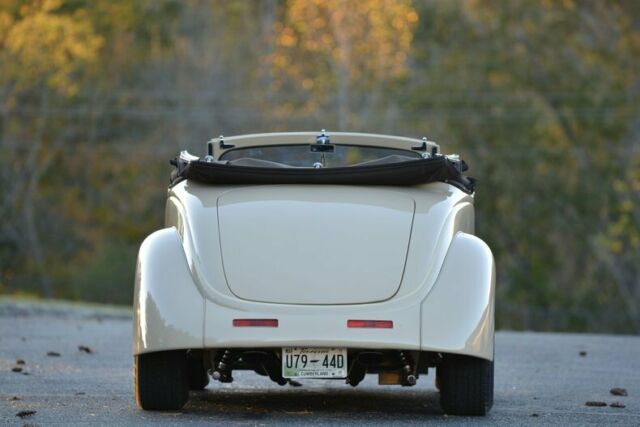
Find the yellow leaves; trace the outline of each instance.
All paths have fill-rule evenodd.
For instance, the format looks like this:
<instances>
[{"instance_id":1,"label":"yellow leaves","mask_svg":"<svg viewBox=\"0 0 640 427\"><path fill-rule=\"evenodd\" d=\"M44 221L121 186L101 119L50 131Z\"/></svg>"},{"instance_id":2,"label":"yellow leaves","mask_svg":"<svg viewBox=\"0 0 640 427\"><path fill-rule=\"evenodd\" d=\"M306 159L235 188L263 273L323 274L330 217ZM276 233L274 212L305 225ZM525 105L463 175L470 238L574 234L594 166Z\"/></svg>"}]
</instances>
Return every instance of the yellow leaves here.
<instances>
[{"instance_id":1,"label":"yellow leaves","mask_svg":"<svg viewBox=\"0 0 640 427\"><path fill-rule=\"evenodd\" d=\"M59 14L55 12L62 4L60 0L44 0L27 3L20 8L21 19L10 24L6 32L1 32L7 18L0 18L0 34L4 34L4 44L0 57L7 66L3 71L3 79L13 79L19 88L45 83L51 88L67 96L73 95L78 89L76 73L97 60L98 52L103 43L103 38L96 34L84 11L80 9L70 14Z\"/></svg>"},{"instance_id":2,"label":"yellow leaves","mask_svg":"<svg viewBox=\"0 0 640 427\"><path fill-rule=\"evenodd\" d=\"M508 81L508 76L504 73L496 71L492 71L488 73L488 79L489 83L493 86L499 86L507 81Z\"/></svg>"},{"instance_id":3,"label":"yellow leaves","mask_svg":"<svg viewBox=\"0 0 640 427\"><path fill-rule=\"evenodd\" d=\"M627 187L624 181L618 179L613 182L613 189L617 192L622 192L626 191Z\"/></svg>"},{"instance_id":4,"label":"yellow leaves","mask_svg":"<svg viewBox=\"0 0 640 427\"><path fill-rule=\"evenodd\" d=\"M286 47L290 47L294 46L296 42L296 38L294 32L291 28L284 28L280 34L279 35L278 41L281 46Z\"/></svg>"},{"instance_id":5,"label":"yellow leaves","mask_svg":"<svg viewBox=\"0 0 640 427\"><path fill-rule=\"evenodd\" d=\"M315 30L320 30L326 26L326 24L325 20L320 17L316 17L313 21L312 24L312 28Z\"/></svg>"},{"instance_id":6,"label":"yellow leaves","mask_svg":"<svg viewBox=\"0 0 640 427\"><path fill-rule=\"evenodd\" d=\"M406 16L402 17L401 16L397 16L393 18L392 23L393 28L398 31L402 31L407 21Z\"/></svg>"},{"instance_id":7,"label":"yellow leaves","mask_svg":"<svg viewBox=\"0 0 640 427\"><path fill-rule=\"evenodd\" d=\"M21 6L20 10L20 14L24 17L38 13L38 9L42 12L49 13L53 12L58 9L62 6L62 0L35 0L37 1L27 2Z\"/></svg>"},{"instance_id":8,"label":"yellow leaves","mask_svg":"<svg viewBox=\"0 0 640 427\"><path fill-rule=\"evenodd\" d=\"M564 8L571 11L575 10L576 6L574 1L572 0L562 0L561 2Z\"/></svg>"},{"instance_id":9,"label":"yellow leaves","mask_svg":"<svg viewBox=\"0 0 640 427\"><path fill-rule=\"evenodd\" d=\"M369 0L356 2L344 0L291 0L287 4L285 21L276 25L277 47L271 62L278 75L291 81L304 90L325 90L327 85L317 85L318 80L334 85L337 79L346 80L348 86L373 84L374 81L402 77L406 71L406 64L413 37L413 31L419 19L409 0Z\"/></svg>"},{"instance_id":10,"label":"yellow leaves","mask_svg":"<svg viewBox=\"0 0 640 427\"><path fill-rule=\"evenodd\" d=\"M618 201L613 207L615 214L613 221L608 226L604 237L608 249L614 254L618 254L623 252L640 253L640 230L637 225L637 213L640 208L639 186L640 170L637 165L640 161L640 157L635 157L629 162L627 171L623 179L617 179L612 182L612 190L616 193Z\"/></svg>"},{"instance_id":11,"label":"yellow leaves","mask_svg":"<svg viewBox=\"0 0 640 427\"><path fill-rule=\"evenodd\" d=\"M633 212L634 208L634 205L632 201L630 200L625 200L621 202L620 207L620 211L624 213L629 213Z\"/></svg>"},{"instance_id":12,"label":"yellow leaves","mask_svg":"<svg viewBox=\"0 0 640 427\"><path fill-rule=\"evenodd\" d=\"M13 22L12 18L8 13L0 11L0 44L5 38L7 33Z\"/></svg>"},{"instance_id":13,"label":"yellow leaves","mask_svg":"<svg viewBox=\"0 0 640 427\"><path fill-rule=\"evenodd\" d=\"M410 10L406 15L406 21L410 24L416 24L418 21L418 15L416 11L414 10Z\"/></svg>"}]
</instances>

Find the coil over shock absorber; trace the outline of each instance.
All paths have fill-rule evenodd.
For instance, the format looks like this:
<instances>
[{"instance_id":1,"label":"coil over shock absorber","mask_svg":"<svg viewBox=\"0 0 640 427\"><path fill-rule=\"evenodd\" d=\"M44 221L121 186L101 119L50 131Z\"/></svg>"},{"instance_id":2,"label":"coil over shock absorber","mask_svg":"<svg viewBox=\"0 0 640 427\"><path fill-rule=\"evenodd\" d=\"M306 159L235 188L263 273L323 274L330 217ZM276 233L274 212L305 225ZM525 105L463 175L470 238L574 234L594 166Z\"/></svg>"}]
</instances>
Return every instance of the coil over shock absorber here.
<instances>
[{"instance_id":1,"label":"coil over shock absorber","mask_svg":"<svg viewBox=\"0 0 640 427\"><path fill-rule=\"evenodd\" d=\"M408 386L412 386L416 384L417 378L415 371L415 365L411 354L402 351L399 351L399 356L401 363L402 369L402 385Z\"/></svg>"},{"instance_id":2,"label":"coil over shock absorber","mask_svg":"<svg viewBox=\"0 0 640 427\"><path fill-rule=\"evenodd\" d=\"M233 363L237 360L237 356L231 349L226 349L218 362L214 371L212 374L212 378L219 381L223 383L229 383L233 381L232 372L232 367Z\"/></svg>"}]
</instances>

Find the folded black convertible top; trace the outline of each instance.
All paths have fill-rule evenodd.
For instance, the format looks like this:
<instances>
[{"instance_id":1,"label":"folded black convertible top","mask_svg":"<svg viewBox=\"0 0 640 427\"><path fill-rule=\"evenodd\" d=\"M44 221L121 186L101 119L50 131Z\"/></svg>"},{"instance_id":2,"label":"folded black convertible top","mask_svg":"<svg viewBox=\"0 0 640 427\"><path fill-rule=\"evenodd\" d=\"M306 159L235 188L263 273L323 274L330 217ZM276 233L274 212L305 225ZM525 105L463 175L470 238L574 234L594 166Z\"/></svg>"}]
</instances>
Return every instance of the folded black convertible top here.
<instances>
[{"instance_id":1,"label":"folded black convertible top","mask_svg":"<svg viewBox=\"0 0 640 427\"><path fill-rule=\"evenodd\" d=\"M470 193L474 191L475 180L463 175L452 161L443 156L423 158L385 164L365 164L342 167L319 168L285 167L263 167L238 165L231 162L208 162L200 160L186 161L179 157L171 162L175 167L171 177L171 186L186 179L206 184L226 185L237 184L318 184L349 185L383 185L408 186L434 182L446 182L454 185L466 192Z\"/></svg>"}]
</instances>

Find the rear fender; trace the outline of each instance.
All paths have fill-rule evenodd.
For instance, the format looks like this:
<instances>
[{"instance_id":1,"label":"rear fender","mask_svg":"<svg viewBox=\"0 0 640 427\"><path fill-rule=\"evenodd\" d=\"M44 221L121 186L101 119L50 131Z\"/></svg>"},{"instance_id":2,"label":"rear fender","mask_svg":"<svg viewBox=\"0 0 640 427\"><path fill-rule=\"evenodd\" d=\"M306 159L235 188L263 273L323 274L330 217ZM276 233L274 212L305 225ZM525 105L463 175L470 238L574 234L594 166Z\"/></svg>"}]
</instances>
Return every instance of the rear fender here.
<instances>
[{"instance_id":1,"label":"rear fender","mask_svg":"<svg viewBox=\"0 0 640 427\"><path fill-rule=\"evenodd\" d=\"M134 303L134 330L133 353L138 354L165 350L203 348L204 299L192 278L178 233L174 226L154 232L144 240L139 250L135 280Z\"/></svg>"},{"instance_id":2,"label":"rear fender","mask_svg":"<svg viewBox=\"0 0 640 427\"><path fill-rule=\"evenodd\" d=\"M495 263L490 249L480 238L459 231L453 239L436 282L422 304L421 311L421 350L463 354L493 360L494 336Z\"/></svg>"}]
</instances>

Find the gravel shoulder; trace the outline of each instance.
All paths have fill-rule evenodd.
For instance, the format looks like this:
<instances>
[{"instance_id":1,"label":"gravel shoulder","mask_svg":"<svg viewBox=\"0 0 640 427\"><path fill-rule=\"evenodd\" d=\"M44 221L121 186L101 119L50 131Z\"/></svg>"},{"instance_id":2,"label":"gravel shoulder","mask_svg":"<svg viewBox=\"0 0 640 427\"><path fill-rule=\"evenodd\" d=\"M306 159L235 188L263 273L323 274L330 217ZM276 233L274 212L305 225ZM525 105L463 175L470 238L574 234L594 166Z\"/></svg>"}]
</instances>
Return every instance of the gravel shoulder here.
<instances>
[{"instance_id":1,"label":"gravel shoulder","mask_svg":"<svg viewBox=\"0 0 640 427\"><path fill-rule=\"evenodd\" d=\"M378 386L376 377L371 375L356 389L337 381L305 381L300 388L280 387L264 378L250 373L237 373L233 384L211 383L204 392L192 393L190 402L183 412L158 413L141 411L134 404L132 383L131 312L129 308L72 304L63 302L44 303L0 298L0 425L66 425L73 424L118 425L230 424L247 425L285 424L348 425L373 424L377 425L396 424L472 425L479 424L504 425L640 425L640 336L498 332L496 342L496 379L494 408L487 418L470 418L447 416L440 411L432 374L421 377L416 387ZM628 396L614 396L609 392L614 387L625 388ZM607 406L586 406L587 401L604 402ZM22 418L16 415L22 411L37 411ZM613 402L620 402L625 408L610 407Z\"/></svg>"}]
</instances>

